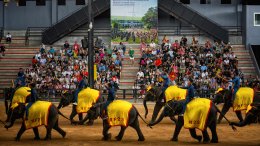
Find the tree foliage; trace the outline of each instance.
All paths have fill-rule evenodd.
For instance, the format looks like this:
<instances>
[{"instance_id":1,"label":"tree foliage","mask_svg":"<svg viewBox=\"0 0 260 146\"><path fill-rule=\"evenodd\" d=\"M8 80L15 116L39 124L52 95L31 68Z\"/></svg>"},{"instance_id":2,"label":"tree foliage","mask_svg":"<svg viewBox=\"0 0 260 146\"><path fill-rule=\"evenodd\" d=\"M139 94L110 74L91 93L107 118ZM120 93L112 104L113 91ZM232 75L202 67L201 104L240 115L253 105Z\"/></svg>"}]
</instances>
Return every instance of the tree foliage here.
<instances>
[{"instance_id":1,"label":"tree foliage","mask_svg":"<svg viewBox=\"0 0 260 146\"><path fill-rule=\"evenodd\" d=\"M142 18L142 22L143 22L146 28L148 28L148 29L157 27L158 19L158 11L157 7L152 7L148 9L148 10Z\"/></svg>"}]
</instances>

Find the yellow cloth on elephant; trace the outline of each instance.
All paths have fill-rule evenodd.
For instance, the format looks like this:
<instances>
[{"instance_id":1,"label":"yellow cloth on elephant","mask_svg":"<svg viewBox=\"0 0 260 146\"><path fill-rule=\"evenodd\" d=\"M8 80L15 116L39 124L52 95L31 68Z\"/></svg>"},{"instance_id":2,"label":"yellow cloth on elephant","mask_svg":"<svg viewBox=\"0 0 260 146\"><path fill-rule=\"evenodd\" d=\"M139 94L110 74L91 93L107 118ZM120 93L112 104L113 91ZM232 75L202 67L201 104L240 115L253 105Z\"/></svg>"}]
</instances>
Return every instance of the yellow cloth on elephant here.
<instances>
[{"instance_id":1,"label":"yellow cloth on elephant","mask_svg":"<svg viewBox=\"0 0 260 146\"><path fill-rule=\"evenodd\" d=\"M88 87L89 88L86 88L80 91L78 95L78 101L76 109L77 113L84 113L88 112L88 111L93 105L94 104L96 103L100 95L100 92L98 90L92 89Z\"/></svg>"},{"instance_id":2,"label":"yellow cloth on elephant","mask_svg":"<svg viewBox=\"0 0 260 146\"><path fill-rule=\"evenodd\" d=\"M204 98L196 98L192 100L187 104L187 105L186 109L184 113L184 127L187 128L191 129L192 128L197 128L203 131L206 127L206 123L209 113L212 104L211 100Z\"/></svg>"},{"instance_id":3,"label":"yellow cloth on elephant","mask_svg":"<svg viewBox=\"0 0 260 146\"><path fill-rule=\"evenodd\" d=\"M250 105L248 105L246 112L247 114L252 108L252 106Z\"/></svg>"},{"instance_id":4,"label":"yellow cloth on elephant","mask_svg":"<svg viewBox=\"0 0 260 146\"><path fill-rule=\"evenodd\" d=\"M26 102L26 98L31 94L31 88L27 87L21 87L16 90L12 99L12 102L11 106L12 106L16 103L24 103Z\"/></svg>"},{"instance_id":5,"label":"yellow cloth on elephant","mask_svg":"<svg viewBox=\"0 0 260 146\"><path fill-rule=\"evenodd\" d=\"M28 129L36 127L43 125L47 126L48 124L48 122L49 110L52 104L51 102L43 101L35 101L37 102L33 103L29 109L28 116L28 120L26 120L24 121L26 129ZM26 114L23 116L26 117Z\"/></svg>"},{"instance_id":6,"label":"yellow cloth on elephant","mask_svg":"<svg viewBox=\"0 0 260 146\"><path fill-rule=\"evenodd\" d=\"M254 90L252 88L246 87L241 87L236 93L234 102L233 103L233 110L235 111L246 110L248 106L249 105L253 102L254 94Z\"/></svg>"},{"instance_id":7,"label":"yellow cloth on elephant","mask_svg":"<svg viewBox=\"0 0 260 146\"><path fill-rule=\"evenodd\" d=\"M128 122L129 114L130 111L133 106L130 102L122 100L115 100L109 104L107 108L108 118L109 119L107 119L110 126L128 126Z\"/></svg>"},{"instance_id":8,"label":"yellow cloth on elephant","mask_svg":"<svg viewBox=\"0 0 260 146\"><path fill-rule=\"evenodd\" d=\"M187 90L185 89L179 88L179 87L175 85L176 86L169 86L165 91L165 102L167 102L171 100L180 100L185 99L187 94Z\"/></svg>"}]
</instances>

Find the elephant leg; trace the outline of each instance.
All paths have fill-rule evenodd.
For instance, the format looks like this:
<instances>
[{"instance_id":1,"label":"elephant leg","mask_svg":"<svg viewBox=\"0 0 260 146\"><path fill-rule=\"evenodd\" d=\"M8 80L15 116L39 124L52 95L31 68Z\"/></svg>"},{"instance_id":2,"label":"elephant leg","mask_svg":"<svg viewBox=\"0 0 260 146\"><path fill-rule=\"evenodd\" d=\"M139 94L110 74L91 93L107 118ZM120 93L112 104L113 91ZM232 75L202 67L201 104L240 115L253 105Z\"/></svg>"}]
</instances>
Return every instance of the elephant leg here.
<instances>
[{"instance_id":1,"label":"elephant leg","mask_svg":"<svg viewBox=\"0 0 260 146\"><path fill-rule=\"evenodd\" d=\"M121 126L121 129L118 135L115 137L117 141L121 141L123 137L125 131L127 127L123 126Z\"/></svg>"},{"instance_id":2,"label":"elephant leg","mask_svg":"<svg viewBox=\"0 0 260 146\"><path fill-rule=\"evenodd\" d=\"M243 118L241 112L241 111L237 111L235 112L240 122L244 121L243 120Z\"/></svg>"},{"instance_id":3,"label":"elephant leg","mask_svg":"<svg viewBox=\"0 0 260 146\"><path fill-rule=\"evenodd\" d=\"M6 114L8 114L8 102L9 101L5 100L5 106Z\"/></svg>"},{"instance_id":4,"label":"elephant leg","mask_svg":"<svg viewBox=\"0 0 260 146\"><path fill-rule=\"evenodd\" d=\"M37 127L32 129L34 130L33 131L35 136L34 140L40 140L39 132Z\"/></svg>"},{"instance_id":5,"label":"elephant leg","mask_svg":"<svg viewBox=\"0 0 260 146\"><path fill-rule=\"evenodd\" d=\"M193 138L198 140L200 143L202 139L202 136L198 136L196 133L196 129L194 127L193 129L189 129L190 133Z\"/></svg>"},{"instance_id":6,"label":"elephant leg","mask_svg":"<svg viewBox=\"0 0 260 146\"><path fill-rule=\"evenodd\" d=\"M77 106L73 105L71 114L70 115L70 120L72 120L77 114L76 107Z\"/></svg>"},{"instance_id":7,"label":"elephant leg","mask_svg":"<svg viewBox=\"0 0 260 146\"><path fill-rule=\"evenodd\" d=\"M78 115L79 120L80 122L83 118L83 114L81 113L79 114Z\"/></svg>"},{"instance_id":8,"label":"elephant leg","mask_svg":"<svg viewBox=\"0 0 260 146\"><path fill-rule=\"evenodd\" d=\"M217 124L215 119L213 122L212 120L212 122L209 126L210 129L212 134L212 138L211 143L218 143L218 136L216 130L216 126Z\"/></svg>"},{"instance_id":9,"label":"elephant leg","mask_svg":"<svg viewBox=\"0 0 260 146\"><path fill-rule=\"evenodd\" d=\"M62 135L63 138L65 138L66 134L66 132L60 128L58 124L58 120L57 120L53 128L55 130Z\"/></svg>"},{"instance_id":10,"label":"elephant leg","mask_svg":"<svg viewBox=\"0 0 260 146\"><path fill-rule=\"evenodd\" d=\"M44 126L46 127L46 135L44 139L45 140L51 140L51 135L52 127L48 126Z\"/></svg>"},{"instance_id":11,"label":"elephant leg","mask_svg":"<svg viewBox=\"0 0 260 146\"><path fill-rule=\"evenodd\" d=\"M223 114L224 115L227 113L231 106L230 104L224 104L224 105L221 112L223 113L219 115L218 121L218 125L220 123L223 118L223 117L222 114Z\"/></svg>"},{"instance_id":12,"label":"elephant leg","mask_svg":"<svg viewBox=\"0 0 260 146\"><path fill-rule=\"evenodd\" d=\"M19 141L21 137L21 136L24 132L26 129L24 123L23 123L15 139L17 141Z\"/></svg>"},{"instance_id":13,"label":"elephant leg","mask_svg":"<svg viewBox=\"0 0 260 146\"><path fill-rule=\"evenodd\" d=\"M163 103L159 102L156 102L153 112L152 118L150 122L150 123L154 123L154 122L156 119L158 115L158 114L163 106Z\"/></svg>"},{"instance_id":14,"label":"elephant leg","mask_svg":"<svg viewBox=\"0 0 260 146\"><path fill-rule=\"evenodd\" d=\"M210 139L206 128L203 132L202 130L203 138L203 143L209 143L210 141Z\"/></svg>"},{"instance_id":15,"label":"elephant leg","mask_svg":"<svg viewBox=\"0 0 260 146\"><path fill-rule=\"evenodd\" d=\"M172 138L171 141L178 141L178 136L181 130L184 123L184 121L183 116L178 116L178 120L176 124L175 130Z\"/></svg>"},{"instance_id":16,"label":"elephant leg","mask_svg":"<svg viewBox=\"0 0 260 146\"><path fill-rule=\"evenodd\" d=\"M103 120L103 136L102 140L105 140L106 141L111 139L111 133L108 133L108 132L110 128L110 126L106 120Z\"/></svg>"},{"instance_id":17,"label":"elephant leg","mask_svg":"<svg viewBox=\"0 0 260 146\"><path fill-rule=\"evenodd\" d=\"M137 133L139 138L138 141L144 141L145 139L143 134L140 128L138 117L136 117L135 121L131 124L129 125L132 127L136 130Z\"/></svg>"},{"instance_id":18,"label":"elephant leg","mask_svg":"<svg viewBox=\"0 0 260 146\"><path fill-rule=\"evenodd\" d=\"M175 123L177 123L177 119L173 116L170 116L170 119Z\"/></svg>"}]
</instances>

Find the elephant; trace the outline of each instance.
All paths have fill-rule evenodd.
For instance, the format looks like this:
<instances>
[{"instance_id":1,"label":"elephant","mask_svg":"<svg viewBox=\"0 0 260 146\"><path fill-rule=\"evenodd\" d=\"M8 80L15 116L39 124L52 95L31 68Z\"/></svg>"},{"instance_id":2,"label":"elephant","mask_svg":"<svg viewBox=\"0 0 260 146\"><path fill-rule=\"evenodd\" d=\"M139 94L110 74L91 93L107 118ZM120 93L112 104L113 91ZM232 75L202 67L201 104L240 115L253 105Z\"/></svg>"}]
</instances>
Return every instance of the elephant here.
<instances>
[{"instance_id":1,"label":"elephant","mask_svg":"<svg viewBox=\"0 0 260 146\"><path fill-rule=\"evenodd\" d=\"M148 110L146 102L149 101L154 101L156 102L154 108L152 118L150 122L151 123L153 123L156 119L161 109L167 101L165 98L165 93L162 92L162 87L158 87L154 86L155 87L151 87L151 89L147 91L145 96L143 100L143 104L145 109L145 118L146 118L148 114ZM170 119L174 122L176 122L177 121L174 116L170 116ZM172 87L176 87L178 86L172 86L168 87L165 91L165 92L170 89L171 90L172 90ZM180 92L178 91L173 90L173 91L170 92ZM186 89L181 89L184 90ZM181 99L176 99L179 100ZM173 88L175 89L177 88Z\"/></svg>"},{"instance_id":2,"label":"elephant","mask_svg":"<svg viewBox=\"0 0 260 146\"><path fill-rule=\"evenodd\" d=\"M171 141L178 141L178 136L184 124L184 118L182 114L179 114L182 112L183 108L183 103L184 105L186 101L185 100L173 101L175 100L171 100L166 103L162 112L157 120L153 123L149 123L148 126L153 126L157 124L162 121L164 117L178 115L178 120L176 123L176 127L172 139L171 137ZM217 112L219 112L219 111L215 105L214 104L210 104L215 106L210 106L210 107L207 120L206 121L205 129L202 131L203 137L203 142L206 143L210 142L213 143L218 143L218 136L216 131L217 119ZM198 136L196 133L196 132L195 128L190 128L189 130L192 137L199 141L199 143L202 139L202 136ZM211 142L207 131L207 127L209 127L211 131L212 135L212 137Z\"/></svg>"},{"instance_id":3,"label":"elephant","mask_svg":"<svg viewBox=\"0 0 260 146\"><path fill-rule=\"evenodd\" d=\"M217 92L212 101L214 101L212 102L216 104L223 103L224 103L223 107L221 113L222 111L223 115L225 115L233 105L232 102L233 104L232 97L232 91L225 89L222 90ZM254 94L253 103L256 102L260 102L260 96L256 91ZM236 111L235 112L240 122L244 121L243 120L243 118L240 110ZM220 114L218 119L218 123L220 123L223 118L224 117Z\"/></svg>"},{"instance_id":4,"label":"elephant","mask_svg":"<svg viewBox=\"0 0 260 146\"><path fill-rule=\"evenodd\" d=\"M130 103L126 101L120 100L115 100L108 105L108 106L116 102L126 102L127 104L131 104L131 107L129 112L128 113L128 122L127 120L128 125L118 125L116 126L121 126L121 129L118 135L115 137L117 141L121 141L123 137L125 131L128 126L130 126L135 129L138 135L138 141L144 141L145 139L143 134L140 128L138 117L138 116L147 124L143 118L141 116L136 108ZM103 120L103 136L102 140L104 140L106 141L111 139L111 133L108 133L109 129L114 126L109 125L109 121L110 119L106 112L106 115L104 115L104 111L106 108L106 103L97 103L89 110L94 110L93 112L99 111L99 114L98 114ZM117 107L115 112L118 113L122 113L123 103L122 105L120 104L121 107L118 108Z\"/></svg>"},{"instance_id":5,"label":"elephant","mask_svg":"<svg viewBox=\"0 0 260 146\"><path fill-rule=\"evenodd\" d=\"M77 105L75 105L73 104L72 109L70 116L70 120L71 120L78 114L79 118L79 121L82 121L77 123L81 125L86 121L89 120L87 123L87 125L93 125L94 123L94 119L98 117L96 114L95 116L96 112L90 112L93 110L89 110L87 113L87 114L83 120L83 113L78 113L77 112ZM62 96L58 106L58 109L65 107L72 103L73 103L73 98L73 93L64 93L66 94L62 94ZM104 99L101 94L100 94L98 98L97 103L103 102L104 100ZM74 121L72 124L73 124L76 122ZM90 89L93 90L95 89ZM88 98L87 96L86 98Z\"/></svg>"},{"instance_id":6,"label":"elephant","mask_svg":"<svg viewBox=\"0 0 260 146\"><path fill-rule=\"evenodd\" d=\"M230 125L238 126L239 127L243 127L252 123L256 123L256 122L260 123L260 103L255 103L251 104L251 109L247 111L246 115L244 120L237 123L238 122L231 122Z\"/></svg>"},{"instance_id":7,"label":"elephant","mask_svg":"<svg viewBox=\"0 0 260 146\"><path fill-rule=\"evenodd\" d=\"M5 129L6 127L7 129L12 127L16 119L24 118L23 119L22 125L15 139L17 141L19 141L22 135L26 130L25 121L27 120L24 117L26 110L26 105L23 103L18 103L17 107L11 108L10 109L8 113L7 122L5 125ZM58 118L58 114L64 116L64 115L60 113L56 106L50 103L50 105L47 116L47 125L45 125L47 132L46 131L46 136L44 140L50 140L51 138L51 133L52 129L56 130L58 132L62 135L63 139L66 135L66 132L59 127ZM34 140L40 140L39 132L37 127L32 127L34 134L35 135ZM44 102L42 101L38 101L34 103L34 104L38 102ZM40 109L39 108L34 112L38 113L36 112Z\"/></svg>"},{"instance_id":8,"label":"elephant","mask_svg":"<svg viewBox=\"0 0 260 146\"><path fill-rule=\"evenodd\" d=\"M15 91L15 89L11 87L6 89L5 88L4 97L5 108L6 114L8 114L9 106L11 106L7 104L10 102L11 104L12 99L12 95Z\"/></svg>"},{"instance_id":9,"label":"elephant","mask_svg":"<svg viewBox=\"0 0 260 146\"><path fill-rule=\"evenodd\" d=\"M72 103L73 103L73 91L72 93L66 92L67 93L62 93L61 99L57 108L60 109L69 105ZM72 113L76 112L76 107L77 106L73 105L72 110L71 116L72 114ZM79 114L78 115L78 119L81 120L83 119L83 114L81 113ZM74 116L70 119L73 119L75 116L73 113Z\"/></svg>"}]
</instances>

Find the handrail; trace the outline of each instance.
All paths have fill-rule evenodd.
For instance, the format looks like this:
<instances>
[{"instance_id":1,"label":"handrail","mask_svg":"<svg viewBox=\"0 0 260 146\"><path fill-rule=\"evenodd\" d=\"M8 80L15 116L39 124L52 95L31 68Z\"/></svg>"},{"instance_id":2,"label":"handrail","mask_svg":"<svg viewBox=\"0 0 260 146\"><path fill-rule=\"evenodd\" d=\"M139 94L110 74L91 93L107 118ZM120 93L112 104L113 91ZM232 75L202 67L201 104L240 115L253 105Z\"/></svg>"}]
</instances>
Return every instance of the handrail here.
<instances>
[{"instance_id":1,"label":"handrail","mask_svg":"<svg viewBox=\"0 0 260 146\"><path fill-rule=\"evenodd\" d=\"M51 27L61 22L62 21L69 17L73 14L80 10L85 8L86 7L88 6L84 6L82 7L77 9L71 12L62 18L57 21L56 23L52 24L51 23ZM49 27L46 27L43 31L48 30L46 29L51 28Z\"/></svg>"},{"instance_id":2,"label":"handrail","mask_svg":"<svg viewBox=\"0 0 260 146\"><path fill-rule=\"evenodd\" d=\"M171 30L170 34L171 33L173 32L171 31L176 31L172 34L177 35L183 35L182 30L189 30L194 32L190 32L190 34L195 35L204 35L200 30L191 26L181 26L173 25L171 26L158 26L158 32L162 31L163 30ZM221 27L226 28L229 34L229 36L240 36L242 35L242 31L241 26L223 26Z\"/></svg>"},{"instance_id":3,"label":"handrail","mask_svg":"<svg viewBox=\"0 0 260 146\"><path fill-rule=\"evenodd\" d=\"M40 30L41 31L39 36L41 36L44 29L45 31L46 28L50 28L48 27L27 27L27 28L25 36L25 45L29 45L29 38L31 35L31 30Z\"/></svg>"},{"instance_id":4,"label":"handrail","mask_svg":"<svg viewBox=\"0 0 260 146\"><path fill-rule=\"evenodd\" d=\"M259 78L260 76L260 71L259 66L257 61L253 50L251 44L249 44L249 48L248 46L249 50L249 52L252 58L253 62L254 65L256 69L256 73L258 76Z\"/></svg>"},{"instance_id":5,"label":"handrail","mask_svg":"<svg viewBox=\"0 0 260 146\"><path fill-rule=\"evenodd\" d=\"M117 99L127 99L134 100L135 103L139 98L137 98L141 96L140 92L137 92L143 89L119 89L116 91ZM49 95L53 95L48 92L48 90L37 89L38 91L38 97L43 100L53 101L57 101L61 96L61 92L54 92L56 93L54 98ZM206 98L210 98L214 95L214 91L216 90L195 90L195 96L200 97ZM104 90L100 90L101 93L102 91L102 96L107 96L107 93L104 93ZM0 90L3 89L4 93L3 91L4 94L5 92L8 88L0 88ZM132 97L130 98L125 98L128 96L127 95ZM119 92L120 91L122 92ZM130 91L132 92L129 92Z\"/></svg>"},{"instance_id":6,"label":"handrail","mask_svg":"<svg viewBox=\"0 0 260 146\"><path fill-rule=\"evenodd\" d=\"M3 31L4 33L3 28L4 27L0 27L0 43L3 37Z\"/></svg>"},{"instance_id":7,"label":"handrail","mask_svg":"<svg viewBox=\"0 0 260 146\"><path fill-rule=\"evenodd\" d=\"M196 11L190 7L187 6L175 0L170 0L172 1L166 0L160 0L159 4L159 8L160 8L167 13L170 13L170 15L178 17L178 18L188 22L188 23L192 23L192 24L200 29L205 33L210 35L215 38L219 40L222 40L227 43L229 39L228 35L228 31L221 26L219 25L215 22L207 18ZM188 14L188 12L192 13L193 14L193 18L199 17L201 20L201 21L191 21L191 19L184 17L181 16L184 14ZM211 28L203 27L202 27L200 22L204 22L203 21L208 22L208 24L210 27ZM177 9L179 10L174 10L172 9Z\"/></svg>"}]
</instances>

